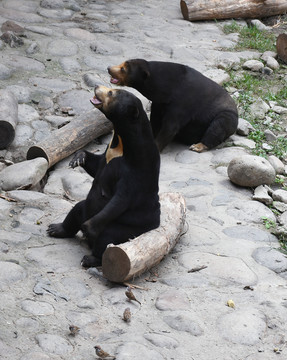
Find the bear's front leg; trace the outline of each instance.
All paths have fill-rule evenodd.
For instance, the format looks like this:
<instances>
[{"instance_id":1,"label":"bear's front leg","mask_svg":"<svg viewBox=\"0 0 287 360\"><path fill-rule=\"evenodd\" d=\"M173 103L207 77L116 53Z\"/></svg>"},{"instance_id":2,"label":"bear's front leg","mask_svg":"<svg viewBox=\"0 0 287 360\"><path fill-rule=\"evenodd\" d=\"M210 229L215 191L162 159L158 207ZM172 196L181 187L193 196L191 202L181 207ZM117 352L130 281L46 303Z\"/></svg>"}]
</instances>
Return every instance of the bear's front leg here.
<instances>
[{"instance_id":1,"label":"bear's front leg","mask_svg":"<svg viewBox=\"0 0 287 360\"><path fill-rule=\"evenodd\" d=\"M81 226L85 220L84 215L85 211L85 199L74 206L70 212L68 214L65 219L63 223L51 224L48 227L47 232L49 236L59 238L72 237L79 231Z\"/></svg>"},{"instance_id":2,"label":"bear's front leg","mask_svg":"<svg viewBox=\"0 0 287 360\"><path fill-rule=\"evenodd\" d=\"M93 267L97 267L102 265L102 261L101 259L96 257L92 255L86 255L82 258L81 265L86 268Z\"/></svg>"},{"instance_id":3,"label":"bear's front leg","mask_svg":"<svg viewBox=\"0 0 287 360\"><path fill-rule=\"evenodd\" d=\"M63 223L58 223L56 224L50 224L48 227L47 232L49 236L59 238L63 238L71 236L66 231L63 226Z\"/></svg>"}]
</instances>

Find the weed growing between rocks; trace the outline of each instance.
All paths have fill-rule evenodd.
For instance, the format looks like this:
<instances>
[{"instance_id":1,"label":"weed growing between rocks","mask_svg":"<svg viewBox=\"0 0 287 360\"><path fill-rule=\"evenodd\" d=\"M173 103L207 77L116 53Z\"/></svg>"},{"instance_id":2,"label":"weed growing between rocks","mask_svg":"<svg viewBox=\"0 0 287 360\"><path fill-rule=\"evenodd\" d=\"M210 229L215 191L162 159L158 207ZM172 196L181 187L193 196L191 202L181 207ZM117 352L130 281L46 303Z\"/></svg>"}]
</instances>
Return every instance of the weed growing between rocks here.
<instances>
[{"instance_id":1,"label":"weed growing between rocks","mask_svg":"<svg viewBox=\"0 0 287 360\"><path fill-rule=\"evenodd\" d=\"M234 21L223 26L223 30L225 34L236 32L240 35L237 45L232 49L233 51L256 50L261 54L259 60L254 60L255 66L247 66L246 62L232 66L227 70L231 80L225 84L228 91L232 93L234 98L237 103L240 117L246 120L252 125L253 129L247 137L255 142L255 147L252 151L253 155L261 156L266 158L271 155L274 155L286 164L287 158L287 65L277 60L277 66L271 66L272 62L267 60L270 55L276 63L276 35L285 31L285 28L280 30L278 25L266 28L261 22L262 27L269 30L261 30L255 26L244 26ZM280 220L281 212L271 205L270 208L278 220L275 222L267 218L263 218L262 221L266 229L270 230L278 238L282 251L287 254L287 230ZM277 175L274 185L275 187L283 190L287 190L287 180L286 175ZM277 18L277 24L285 26L287 22Z\"/></svg>"},{"instance_id":2,"label":"weed growing between rocks","mask_svg":"<svg viewBox=\"0 0 287 360\"><path fill-rule=\"evenodd\" d=\"M233 32L239 33L239 40L237 44L234 49L238 51L246 49L253 49L257 50L261 52L270 51L276 51L275 44L276 38L274 34L267 31L260 31L257 27L253 26L242 26L235 21L231 21L233 23L224 25L223 30L225 34L235 33Z\"/></svg>"}]
</instances>

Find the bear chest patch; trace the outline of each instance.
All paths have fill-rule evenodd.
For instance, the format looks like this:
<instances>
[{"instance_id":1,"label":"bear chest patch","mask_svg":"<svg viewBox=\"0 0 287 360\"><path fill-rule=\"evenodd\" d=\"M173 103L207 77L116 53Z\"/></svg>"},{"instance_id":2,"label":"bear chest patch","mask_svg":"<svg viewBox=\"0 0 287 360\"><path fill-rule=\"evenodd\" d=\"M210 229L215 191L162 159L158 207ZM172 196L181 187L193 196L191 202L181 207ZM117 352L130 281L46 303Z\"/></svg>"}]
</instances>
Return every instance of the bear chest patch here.
<instances>
[{"instance_id":1,"label":"bear chest patch","mask_svg":"<svg viewBox=\"0 0 287 360\"><path fill-rule=\"evenodd\" d=\"M120 136L114 133L112 138L108 146L105 157L106 157L106 161L107 165L113 158L115 158L123 156L123 145L122 140Z\"/></svg>"}]
</instances>

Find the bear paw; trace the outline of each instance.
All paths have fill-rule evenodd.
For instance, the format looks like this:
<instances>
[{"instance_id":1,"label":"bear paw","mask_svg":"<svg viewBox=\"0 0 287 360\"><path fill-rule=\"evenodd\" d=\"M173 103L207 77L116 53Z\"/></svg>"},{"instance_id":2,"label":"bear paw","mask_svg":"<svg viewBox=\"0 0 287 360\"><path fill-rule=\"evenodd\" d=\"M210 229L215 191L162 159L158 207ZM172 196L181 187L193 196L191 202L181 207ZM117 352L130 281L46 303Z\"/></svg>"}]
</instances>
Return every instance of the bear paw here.
<instances>
[{"instance_id":1,"label":"bear paw","mask_svg":"<svg viewBox=\"0 0 287 360\"><path fill-rule=\"evenodd\" d=\"M93 267L97 267L102 265L102 260L92 255L86 255L82 258L81 265L86 268Z\"/></svg>"},{"instance_id":2,"label":"bear paw","mask_svg":"<svg viewBox=\"0 0 287 360\"><path fill-rule=\"evenodd\" d=\"M47 232L50 237L62 238L69 237L69 236L63 227L62 223L57 223L59 224L50 224L48 227Z\"/></svg>"},{"instance_id":3,"label":"bear paw","mask_svg":"<svg viewBox=\"0 0 287 360\"><path fill-rule=\"evenodd\" d=\"M74 156L70 162L69 165L70 167L74 168L78 166L84 166L86 158L86 152L84 151L78 151Z\"/></svg>"}]
</instances>

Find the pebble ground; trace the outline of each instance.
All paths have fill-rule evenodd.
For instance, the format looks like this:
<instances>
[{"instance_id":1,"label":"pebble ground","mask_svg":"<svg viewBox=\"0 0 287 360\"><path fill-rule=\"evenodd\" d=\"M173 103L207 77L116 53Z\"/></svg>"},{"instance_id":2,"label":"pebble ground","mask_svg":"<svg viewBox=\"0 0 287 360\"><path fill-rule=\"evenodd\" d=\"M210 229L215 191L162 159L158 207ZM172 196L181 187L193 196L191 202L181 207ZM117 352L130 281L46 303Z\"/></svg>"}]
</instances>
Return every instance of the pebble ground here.
<instances>
[{"instance_id":1,"label":"pebble ground","mask_svg":"<svg viewBox=\"0 0 287 360\"><path fill-rule=\"evenodd\" d=\"M134 292L141 304L126 301L125 286L109 283L96 269L84 270L80 265L81 257L89 251L80 239L54 239L46 236L46 225L65 215L74 203L63 196L63 188L76 196L86 191L83 173L78 169L68 169L68 158L56 165L43 192L23 190L10 191L7 195L17 201L12 203L0 198L0 310L0 358L12 360L91 360L96 358L94 346L99 345L119 360L139 359L168 360L269 360L286 358L287 259L278 249L278 241L262 226L262 215L272 219L274 215L265 205L252 200L251 190L234 186L227 177L226 166L232 158L248 151L240 147L228 147L197 154L178 144L171 144L162 153L160 191L180 192L185 196L187 207L187 230L174 249L158 266L131 283L145 289L135 288ZM6 159L22 161L30 145L40 141L61 123L91 109L89 100L94 82L109 83L106 67L134 57L184 63L208 74L225 75L215 68L220 63L230 63L260 56L255 52L232 53L228 49L236 42L236 34L224 35L221 28L222 22L189 23L183 20L180 12L179 1L149 0L144 1L4 0L0 3L0 25L10 19L25 29L22 46L13 48L0 42L0 87L14 91L19 101L19 121L14 142L7 151L0 152ZM131 321L127 323L122 320L125 307L131 307ZM69 325L79 326L80 331L74 336L69 333ZM100 144L89 145L95 150L103 150L107 138ZM58 179L51 192L53 175ZM148 101L141 96L145 106L149 107ZM189 271L201 266L202 270L194 272ZM59 177L66 184L59 185Z\"/></svg>"}]
</instances>

